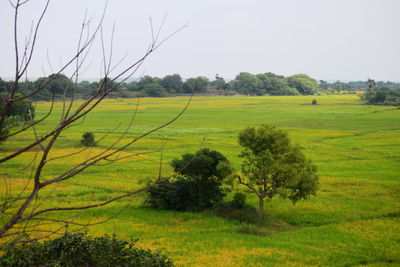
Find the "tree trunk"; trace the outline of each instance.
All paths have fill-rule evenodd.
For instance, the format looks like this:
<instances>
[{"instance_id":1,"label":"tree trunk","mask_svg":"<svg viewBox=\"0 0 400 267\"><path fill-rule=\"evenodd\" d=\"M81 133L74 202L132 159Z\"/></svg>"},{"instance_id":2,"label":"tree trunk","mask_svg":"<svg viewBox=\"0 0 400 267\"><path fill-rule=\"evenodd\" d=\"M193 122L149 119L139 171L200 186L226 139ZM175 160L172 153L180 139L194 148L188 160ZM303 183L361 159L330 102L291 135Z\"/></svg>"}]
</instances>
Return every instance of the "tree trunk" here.
<instances>
[{"instance_id":1,"label":"tree trunk","mask_svg":"<svg viewBox=\"0 0 400 267\"><path fill-rule=\"evenodd\" d=\"M259 206L258 215L260 218L264 216L264 197L260 196L259 197Z\"/></svg>"}]
</instances>

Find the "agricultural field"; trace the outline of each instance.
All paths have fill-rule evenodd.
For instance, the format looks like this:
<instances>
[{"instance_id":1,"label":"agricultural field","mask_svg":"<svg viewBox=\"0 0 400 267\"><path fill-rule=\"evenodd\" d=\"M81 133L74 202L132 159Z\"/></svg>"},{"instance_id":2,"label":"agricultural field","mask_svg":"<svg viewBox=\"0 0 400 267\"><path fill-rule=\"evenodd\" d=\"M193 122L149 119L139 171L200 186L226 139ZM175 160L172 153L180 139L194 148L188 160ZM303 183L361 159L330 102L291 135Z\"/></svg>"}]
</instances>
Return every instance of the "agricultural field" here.
<instances>
[{"instance_id":1,"label":"agricultural field","mask_svg":"<svg viewBox=\"0 0 400 267\"><path fill-rule=\"evenodd\" d=\"M187 111L174 123L136 142L119 156L127 156L133 153L152 152L113 163L105 162L91 168L68 182L49 188L38 198L38 205L51 207L57 205L92 203L105 200L133 188L139 188L157 178L162 157L162 176L169 176L173 171L168 162L186 153L192 153L203 147L220 151L232 162L236 170L240 170L239 147L237 143L238 132L247 126L272 125L287 130L293 141L301 146L304 152L318 167L320 183L317 195L293 205L289 200L276 199L264 205L270 222L260 230L255 226L217 217L209 211L198 213L162 211L150 209L144 205L145 192L105 207L77 213L58 213L57 217L68 216L77 220L94 222L116 216L112 220L85 229L92 235L113 234L122 239L139 239L138 246L145 248L158 249L172 258L177 266L261 266L270 265L293 266L317 265L324 266L352 266L356 265L385 266L400 265L400 109L390 106L372 106L361 103L357 95L335 95L330 96L202 97L194 97ZM182 97L168 98L143 98L137 106L137 99L107 99L81 123L63 133L49 157L52 158L80 151L79 142L83 133L92 131L97 139L107 135L96 147L70 157L53 160L45 169L43 179L48 179L84 160L91 154L106 148L122 135L120 145L168 121L181 111L189 99ZM8 162L2 171L8 173L11 189L16 191L24 185L23 179L30 176L29 169L15 173L35 158L36 149ZM33 133L27 132L17 138L11 138L1 145L0 154L6 154L32 139ZM59 102L55 107L52 116L36 129L40 135L58 122L62 106ZM36 107L37 119L46 113L50 107L49 102L37 102ZM249 195L248 200L252 205L257 206L256 199ZM133 125L126 131L129 122L135 113ZM245 190L236 184L232 192ZM313 98L318 100L318 105L310 105ZM4 192L5 188L2 183L0 190Z\"/></svg>"}]
</instances>

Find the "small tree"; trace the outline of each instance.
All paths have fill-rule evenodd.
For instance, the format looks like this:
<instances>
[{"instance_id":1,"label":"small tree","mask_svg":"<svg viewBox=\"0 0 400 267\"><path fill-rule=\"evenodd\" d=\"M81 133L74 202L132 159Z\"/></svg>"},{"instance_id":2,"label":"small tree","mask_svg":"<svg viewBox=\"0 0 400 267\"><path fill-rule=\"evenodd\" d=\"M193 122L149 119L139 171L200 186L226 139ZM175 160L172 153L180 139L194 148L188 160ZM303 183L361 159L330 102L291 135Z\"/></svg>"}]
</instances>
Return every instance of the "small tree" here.
<instances>
[{"instance_id":1,"label":"small tree","mask_svg":"<svg viewBox=\"0 0 400 267\"><path fill-rule=\"evenodd\" d=\"M82 135L81 146L88 147L95 147L96 145L95 137L93 133L91 132L87 132Z\"/></svg>"},{"instance_id":2,"label":"small tree","mask_svg":"<svg viewBox=\"0 0 400 267\"><path fill-rule=\"evenodd\" d=\"M316 193L318 181L318 177L316 173L316 166L307 159L298 146L292 144L286 131L264 125L258 128L249 127L240 132L238 142L244 149L239 156L243 158L242 167L242 175L238 175L238 182L250 189L252 193L256 194L259 200L259 208L258 213L261 218L264 214L264 203L265 199L270 200L277 195L285 198L289 198L294 203Z\"/></svg>"},{"instance_id":3,"label":"small tree","mask_svg":"<svg viewBox=\"0 0 400 267\"><path fill-rule=\"evenodd\" d=\"M312 100L312 105L317 105L317 100L315 99Z\"/></svg>"}]
</instances>

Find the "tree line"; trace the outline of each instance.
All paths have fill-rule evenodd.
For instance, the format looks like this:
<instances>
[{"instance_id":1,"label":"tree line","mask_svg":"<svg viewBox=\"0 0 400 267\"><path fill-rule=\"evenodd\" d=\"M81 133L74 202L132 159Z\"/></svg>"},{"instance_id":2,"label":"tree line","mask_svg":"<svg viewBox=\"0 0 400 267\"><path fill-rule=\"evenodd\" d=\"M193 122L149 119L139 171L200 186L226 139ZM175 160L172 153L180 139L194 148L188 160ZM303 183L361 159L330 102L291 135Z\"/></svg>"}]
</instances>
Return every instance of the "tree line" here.
<instances>
[{"instance_id":1,"label":"tree line","mask_svg":"<svg viewBox=\"0 0 400 267\"><path fill-rule=\"evenodd\" d=\"M369 80L365 81L355 81L345 82L337 80L338 81L333 82L329 82L324 80L320 80L319 83L319 88L330 93L341 92L367 91L369 87ZM377 89L400 89L400 83L387 81L376 81L375 85Z\"/></svg>"},{"instance_id":2,"label":"tree line","mask_svg":"<svg viewBox=\"0 0 400 267\"><path fill-rule=\"evenodd\" d=\"M318 81L305 74L297 74L290 76L277 75L271 72L259 74L253 74L246 72L241 72L232 80L227 81L222 77L218 75L212 80L202 76L189 78L185 80L178 74L167 75L162 78L146 75L134 81L117 84L117 82L105 77L105 90L116 87L113 93L110 97L122 98L139 97L162 97L193 94L232 95L238 94L251 96L272 95L313 95L319 93L353 93L361 90L366 92L369 88L368 81L361 81L341 82L343 81L330 82L323 80ZM42 77L32 81L19 82L18 91L22 94L28 93L51 80L42 91L32 96L32 100L43 100L48 101L52 99L53 95L57 98L61 98L66 92L67 96L75 95L79 98L86 99L96 94L99 87L103 82L104 78L98 81L91 82L84 80L76 84L63 74L53 74L46 77ZM387 91L392 95L392 91L400 90L400 83L377 81L374 86L375 90ZM12 82L5 81L0 78L0 94L9 91L13 86Z\"/></svg>"},{"instance_id":3,"label":"tree line","mask_svg":"<svg viewBox=\"0 0 400 267\"><path fill-rule=\"evenodd\" d=\"M105 77L105 91L109 88L117 87L110 97L118 97L122 98L135 97L162 97L179 95L196 94L235 95L235 94L255 96L264 95L311 95L316 93L320 89L316 80L305 74L298 74L286 77L272 73L256 74L256 75L246 72L241 72L232 80L228 81L217 74L213 80L201 76L184 79L178 74L167 75L162 78L146 75L134 81L117 84L117 82ZM76 84L69 78L62 74L53 74L46 77L42 77L32 81L26 81L18 83L18 91L22 94L26 94L39 87L43 84L48 84L40 92L32 96L32 100L51 100L53 96L60 98L66 94L67 96L74 95L82 99L86 99L96 94L99 87L103 82L104 78L96 82L82 81ZM13 85L12 82L5 81L0 78L0 92L8 92Z\"/></svg>"},{"instance_id":4,"label":"tree line","mask_svg":"<svg viewBox=\"0 0 400 267\"><path fill-rule=\"evenodd\" d=\"M377 82L372 79L368 79L367 84L369 86L361 98L369 104L378 105L400 105L400 86L391 86Z\"/></svg>"}]
</instances>

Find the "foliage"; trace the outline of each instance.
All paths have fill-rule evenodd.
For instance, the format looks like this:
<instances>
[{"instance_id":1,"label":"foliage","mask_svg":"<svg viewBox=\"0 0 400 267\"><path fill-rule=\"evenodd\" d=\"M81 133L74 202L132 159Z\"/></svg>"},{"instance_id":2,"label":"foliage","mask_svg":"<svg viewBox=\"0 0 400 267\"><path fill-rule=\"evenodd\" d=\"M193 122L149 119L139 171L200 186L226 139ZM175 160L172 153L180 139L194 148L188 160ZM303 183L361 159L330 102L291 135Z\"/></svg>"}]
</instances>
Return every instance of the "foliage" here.
<instances>
[{"instance_id":1,"label":"foliage","mask_svg":"<svg viewBox=\"0 0 400 267\"><path fill-rule=\"evenodd\" d=\"M260 87L260 82L255 75L252 74L247 72L241 72L236 76L235 81L235 86L237 90L238 91L242 94L247 95L262 95L263 93Z\"/></svg>"},{"instance_id":2,"label":"foliage","mask_svg":"<svg viewBox=\"0 0 400 267\"><path fill-rule=\"evenodd\" d=\"M168 93L172 94L176 94L181 92L183 85L182 79L180 75L178 74L174 74L172 75L168 75L164 77L161 81L161 84L165 89Z\"/></svg>"},{"instance_id":3,"label":"foliage","mask_svg":"<svg viewBox=\"0 0 400 267\"><path fill-rule=\"evenodd\" d=\"M309 77L308 75L304 74L295 74L295 75L288 77L287 80L289 86L297 89L301 94L306 95L311 95L315 94L318 90L318 84L316 80Z\"/></svg>"},{"instance_id":4,"label":"foliage","mask_svg":"<svg viewBox=\"0 0 400 267\"><path fill-rule=\"evenodd\" d=\"M87 132L82 135L81 143L80 141L81 146L88 147L95 147L97 145L96 143L94 134L91 132Z\"/></svg>"},{"instance_id":5,"label":"foliage","mask_svg":"<svg viewBox=\"0 0 400 267\"><path fill-rule=\"evenodd\" d=\"M62 96L65 92L67 96L73 95L74 84L68 77L63 74L52 74L47 77L42 77L37 79L32 85L32 89L37 88L43 85L48 84L38 93L33 95L33 99L38 100L51 100L51 95Z\"/></svg>"},{"instance_id":6,"label":"foliage","mask_svg":"<svg viewBox=\"0 0 400 267\"><path fill-rule=\"evenodd\" d=\"M217 151L205 148L200 150L193 154L184 154L181 159L174 159L171 164L175 171L176 175L168 179L164 179L148 190L148 198L147 202L152 206L159 209L166 209L184 211L200 211L212 207L221 202L225 195L222 185L224 179L232 173L232 169L226 157Z\"/></svg>"},{"instance_id":7,"label":"foliage","mask_svg":"<svg viewBox=\"0 0 400 267\"><path fill-rule=\"evenodd\" d=\"M208 78L204 77L199 77L195 78L190 78L185 81L183 85L183 92L186 93L202 93L206 92L209 86L209 82Z\"/></svg>"},{"instance_id":8,"label":"foliage","mask_svg":"<svg viewBox=\"0 0 400 267\"><path fill-rule=\"evenodd\" d=\"M242 173L243 177L239 176L239 183L244 185L250 189L259 199L259 216L263 216L264 212L264 199L271 199L278 195L284 198L288 198L294 203L316 193L318 178L316 171L316 166L307 159L298 146L292 144L286 132L277 128L264 125L258 128L248 127L239 133L238 142L244 149L239 156L243 159L242 164Z\"/></svg>"},{"instance_id":9,"label":"foliage","mask_svg":"<svg viewBox=\"0 0 400 267\"><path fill-rule=\"evenodd\" d=\"M4 253L0 258L0 266L85 266L174 266L173 261L167 257L159 253L158 251L154 252L134 247L136 242L129 242L116 239L115 236L111 237L107 235L100 237L91 237L81 233L74 234L66 233L64 235L53 240L48 240L41 243L36 241L18 246L9 245L5 247Z\"/></svg>"},{"instance_id":10,"label":"foliage","mask_svg":"<svg viewBox=\"0 0 400 267\"><path fill-rule=\"evenodd\" d=\"M368 83L368 88L364 94L363 93L362 99L368 103L368 104L387 105L400 105L400 89L388 86L378 86L377 88L375 81L369 78Z\"/></svg>"},{"instance_id":11,"label":"foliage","mask_svg":"<svg viewBox=\"0 0 400 267\"><path fill-rule=\"evenodd\" d=\"M205 209L213 207L222 201L225 196L225 194L221 186L221 182L214 177L210 177L206 179L202 179L178 175L168 179L164 179L154 186L150 187L148 190L148 194L147 203L153 207L158 209L162 209L182 211L201 211Z\"/></svg>"},{"instance_id":12,"label":"foliage","mask_svg":"<svg viewBox=\"0 0 400 267\"><path fill-rule=\"evenodd\" d=\"M143 87L143 91L145 96L156 97L163 97L167 96L167 93L165 89L160 84L156 83L149 83L151 84L147 84Z\"/></svg>"},{"instance_id":13,"label":"foliage","mask_svg":"<svg viewBox=\"0 0 400 267\"><path fill-rule=\"evenodd\" d=\"M261 88L263 89L265 94L272 95L298 95L299 93L296 88L290 87L287 82L287 78L286 80L284 76L273 74L275 73L268 72L270 73L261 74L257 74L257 78L259 79Z\"/></svg>"},{"instance_id":14,"label":"foliage","mask_svg":"<svg viewBox=\"0 0 400 267\"><path fill-rule=\"evenodd\" d=\"M206 179L210 177L216 177L218 181L222 181L226 177L230 175L232 171L229 162L226 157L219 152L214 150L211 150L207 148L199 149L195 154L186 154L182 155L181 159L174 159L171 163L175 173L179 173L188 177Z\"/></svg>"},{"instance_id":15,"label":"foliage","mask_svg":"<svg viewBox=\"0 0 400 267\"><path fill-rule=\"evenodd\" d=\"M27 122L34 119L35 115L35 109L32 103L29 99L24 99L17 102L12 105L7 111L5 120L0 124L0 142L1 142L7 139L5 135L9 134L9 128L17 125L22 122ZM6 103L7 94L4 92L0 92L0 109L1 111ZM19 97L22 95L18 93L14 97Z\"/></svg>"},{"instance_id":16,"label":"foliage","mask_svg":"<svg viewBox=\"0 0 400 267\"><path fill-rule=\"evenodd\" d=\"M318 103L316 99L313 99L311 103L313 105L317 105L317 103Z\"/></svg>"}]
</instances>

